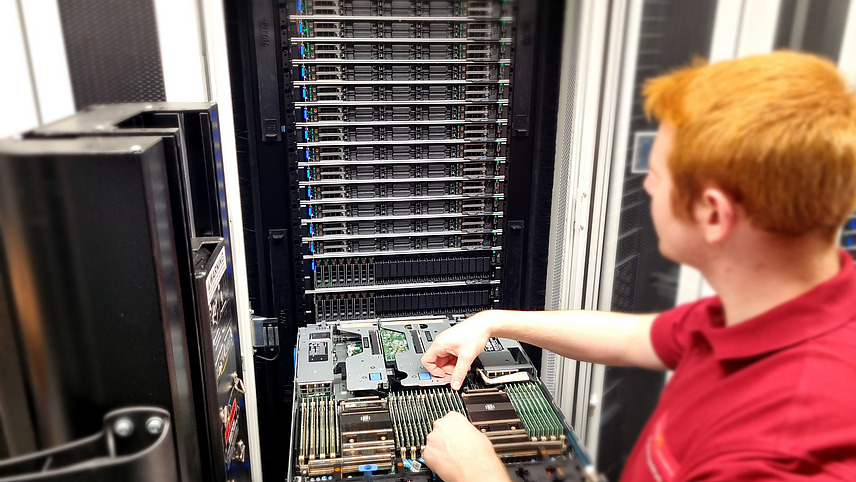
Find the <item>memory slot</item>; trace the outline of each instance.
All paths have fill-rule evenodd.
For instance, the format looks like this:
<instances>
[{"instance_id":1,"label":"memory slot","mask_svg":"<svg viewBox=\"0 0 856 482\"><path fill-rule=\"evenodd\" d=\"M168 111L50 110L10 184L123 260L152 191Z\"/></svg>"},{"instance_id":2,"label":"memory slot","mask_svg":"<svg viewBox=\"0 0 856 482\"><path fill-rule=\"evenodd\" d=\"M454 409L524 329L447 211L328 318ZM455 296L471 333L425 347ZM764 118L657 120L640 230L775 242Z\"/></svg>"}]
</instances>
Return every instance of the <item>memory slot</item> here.
<instances>
[{"instance_id":1,"label":"memory slot","mask_svg":"<svg viewBox=\"0 0 856 482\"><path fill-rule=\"evenodd\" d=\"M337 458L341 451L341 439L336 402L327 394L310 396L303 398L300 403L300 428L299 457L298 462L302 472L306 473L317 472L318 468L313 468L315 461L330 461ZM331 464L337 465L338 461ZM329 465L326 462L322 465Z\"/></svg>"},{"instance_id":2,"label":"memory slot","mask_svg":"<svg viewBox=\"0 0 856 482\"><path fill-rule=\"evenodd\" d=\"M434 422L452 411L457 411L465 415L463 404L458 393L447 388L438 389L416 390L400 393L393 393L389 395L389 404L391 415L394 425L397 452L402 459L417 459L421 454Z\"/></svg>"},{"instance_id":3,"label":"memory slot","mask_svg":"<svg viewBox=\"0 0 856 482\"><path fill-rule=\"evenodd\" d=\"M534 382L510 384L506 385L506 391L514 407L523 423L529 437L533 440L557 440L564 439L564 428L538 386Z\"/></svg>"}]
</instances>

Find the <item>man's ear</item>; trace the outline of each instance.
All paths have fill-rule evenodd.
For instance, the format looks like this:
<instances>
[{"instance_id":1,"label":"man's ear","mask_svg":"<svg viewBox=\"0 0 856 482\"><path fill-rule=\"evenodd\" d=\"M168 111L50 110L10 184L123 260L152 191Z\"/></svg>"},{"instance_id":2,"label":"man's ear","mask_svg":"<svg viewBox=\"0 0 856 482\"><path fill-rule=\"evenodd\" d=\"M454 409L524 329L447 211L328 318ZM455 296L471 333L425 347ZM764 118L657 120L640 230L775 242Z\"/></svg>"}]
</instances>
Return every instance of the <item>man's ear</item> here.
<instances>
[{"instance_id":1,"label":"man's ear","mask_svg":"<svg viewBox=\"0 0 856 482\"><path fill-rule=\"evenodd\" d=\"M708 187L702 192L701 199L696 203L695 216L705 240L711 244L716 244L726 239L733 231L737 222L737 206L734 200L721 189L714 187Z\"/></svg>"}]
</instances>

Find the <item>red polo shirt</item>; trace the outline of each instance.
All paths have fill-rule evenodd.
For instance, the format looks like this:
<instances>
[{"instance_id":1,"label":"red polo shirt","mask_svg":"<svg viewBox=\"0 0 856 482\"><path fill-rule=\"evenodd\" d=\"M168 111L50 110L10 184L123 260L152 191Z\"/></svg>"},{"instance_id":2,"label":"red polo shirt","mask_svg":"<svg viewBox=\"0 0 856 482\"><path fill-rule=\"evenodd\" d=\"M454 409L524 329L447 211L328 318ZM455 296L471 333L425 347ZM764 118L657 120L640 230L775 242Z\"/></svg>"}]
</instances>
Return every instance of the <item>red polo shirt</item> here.
<instances>
[{"instance_id":1,"label":"red polo shirt","mask_svg":"<svg viewBox=\"0 0 856 482\"><path fill-rule=\"evenodd\" d=\"M842 270L834 277L798 297L741 324L725 328L721 302L716 296L684 305L658 316L652 327L651 340L660 359L675 371L627 462L621 481L744 481L767 480L856 481L856 272L852 259L842 252Z\"/></svg>"}]
</instances>

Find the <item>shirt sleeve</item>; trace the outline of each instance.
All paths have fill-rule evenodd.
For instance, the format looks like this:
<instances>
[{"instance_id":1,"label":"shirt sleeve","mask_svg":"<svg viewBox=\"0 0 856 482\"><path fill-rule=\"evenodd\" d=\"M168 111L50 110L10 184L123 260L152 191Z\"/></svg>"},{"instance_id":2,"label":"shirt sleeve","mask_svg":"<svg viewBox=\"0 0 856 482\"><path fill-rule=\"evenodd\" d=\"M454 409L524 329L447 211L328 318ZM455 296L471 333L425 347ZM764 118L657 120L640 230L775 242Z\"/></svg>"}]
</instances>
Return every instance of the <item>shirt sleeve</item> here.
<instances>
[{"instance_id":1,"label":"shirt sleeve","mask_svg":"<svg viewBox=\"0 0 856 482\"><path fill-rule=\"evenodd\" d=\"M688 325L692 324L693 314L697 313L700 308L707 303L709 299L703 299L690 303L684 304L662 313L653 322L650 333L650 338L654 349L659 358L669 369L674 370L682 358L689 344Z\"/></svg>"}]
</instances>

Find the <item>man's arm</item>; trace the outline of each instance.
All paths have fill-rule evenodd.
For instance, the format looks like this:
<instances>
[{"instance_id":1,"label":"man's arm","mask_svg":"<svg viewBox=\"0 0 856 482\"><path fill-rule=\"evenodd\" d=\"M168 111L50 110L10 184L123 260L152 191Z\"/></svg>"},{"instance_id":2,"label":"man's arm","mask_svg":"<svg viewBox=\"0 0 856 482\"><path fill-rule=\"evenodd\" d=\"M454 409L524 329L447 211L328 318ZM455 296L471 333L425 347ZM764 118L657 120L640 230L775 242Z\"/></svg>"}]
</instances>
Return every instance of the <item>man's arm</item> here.
<instances>
[{"instance_id":1,"label":"man's arm","mask_svg":"<svg viewBox=\"0 0 856 482\"><path fill-rule=\"evenodd\" d=\"M439 335L423 356L422 363L431 373L437 376L452 374L452 388L459 389L472 362L482 351L489 337L511 338L545 348L558 354L572 359L603 364L636 366L652 369L667 369L654 350L650 337L651 326L656 314L639 315L594 311L543 311L539 312L498 310L488 310L479 313Z\"/></svg>"}]
</instances>

